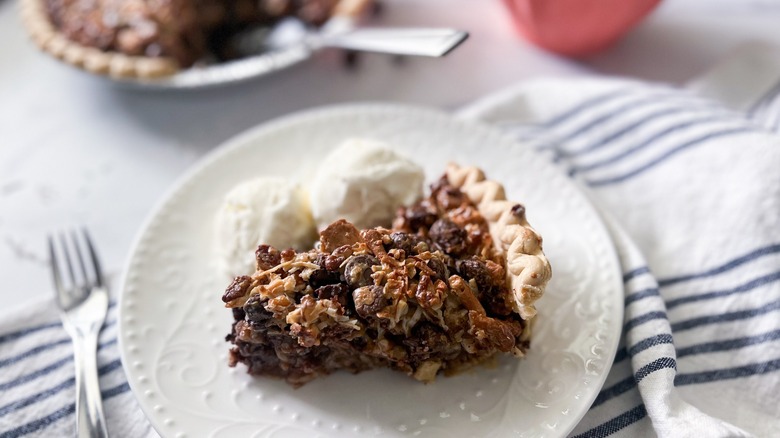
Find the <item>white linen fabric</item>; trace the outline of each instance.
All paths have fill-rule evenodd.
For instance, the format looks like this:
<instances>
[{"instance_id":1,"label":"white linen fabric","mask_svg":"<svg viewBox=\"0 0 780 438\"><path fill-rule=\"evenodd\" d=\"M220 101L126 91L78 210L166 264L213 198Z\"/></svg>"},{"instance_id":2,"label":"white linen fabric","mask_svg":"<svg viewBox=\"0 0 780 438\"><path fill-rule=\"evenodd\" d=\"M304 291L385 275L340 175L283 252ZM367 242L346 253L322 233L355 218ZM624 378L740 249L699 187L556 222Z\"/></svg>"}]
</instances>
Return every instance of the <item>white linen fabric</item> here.
<instances>
[{"instance_id":1,"label":"white linen fabric","mask_svg":"<svg viewBox=\"0 0 780 438\"><path fill-rule=\"evenodd\" d=\"M780 158L780 138L747 115L726 110L716 102L697 97L685 90L614 79L529 81L463 109L459 116L479 119L497 126L521 141L518 147L533 147L546 154L582 185L605 216L621 258L625 285L625 319L623 339L610 374L596 401L572 435L579 437L632 436L776 436L780 431ZM0 437L71 436L74 429L74 374L71 343L61 326L53 299L31 304L25 312L0 316ZM109 433L121 437L157 437L132 396L122 370L116 343L116 308L113 301L100 340L98 359ZM775 121L762 112L762 121Z\"/></svg>"}]
</instances>

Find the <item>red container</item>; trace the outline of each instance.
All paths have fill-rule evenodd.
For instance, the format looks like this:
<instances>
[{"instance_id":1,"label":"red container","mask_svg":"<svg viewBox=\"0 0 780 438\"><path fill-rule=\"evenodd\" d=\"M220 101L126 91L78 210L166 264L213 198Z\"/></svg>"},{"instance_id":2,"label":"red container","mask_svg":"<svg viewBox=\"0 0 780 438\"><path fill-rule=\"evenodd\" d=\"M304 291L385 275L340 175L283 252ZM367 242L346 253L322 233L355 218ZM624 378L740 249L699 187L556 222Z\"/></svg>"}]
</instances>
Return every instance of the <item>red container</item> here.
<instances>
[{"instance_id":1,"label":"red container","mask_svg":"<svg viewBox=\"0 0 780 438\"><path fill-rule=\"evenodd\" d=\"M512 15L518 29L525 38L537 45L550 51L568 56L581 57L599 52L610 46L636 25L650 12L656 7L660 0L504 0Z\"/></svg>"}]
</instances>

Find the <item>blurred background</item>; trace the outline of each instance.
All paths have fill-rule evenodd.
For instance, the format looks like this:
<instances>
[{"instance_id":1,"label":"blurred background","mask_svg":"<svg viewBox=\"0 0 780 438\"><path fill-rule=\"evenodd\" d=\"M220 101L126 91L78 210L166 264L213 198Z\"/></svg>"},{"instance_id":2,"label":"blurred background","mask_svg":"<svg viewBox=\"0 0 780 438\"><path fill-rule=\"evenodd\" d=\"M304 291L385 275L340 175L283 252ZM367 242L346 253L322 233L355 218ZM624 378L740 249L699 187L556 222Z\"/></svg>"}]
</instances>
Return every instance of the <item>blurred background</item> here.
<instances>
[{"instance_id":1,"label":"blurred background","mask_svg":"<svg viewBox=\"0 0 780 438\"><path fill-rule=\"evenodd\" d=\"M576 57L560 55L530 43L527 37L558 51L568 43L555 40L555 32L589 26L584 22L549 23L542 15L527 14L537 2L489 0L384 0L372 23L381 26L451 27L470 31L470 39L443 59L402 58L363 54L354 62L346 64L343 52L326 50L307 62L263 78L231 86L189 91L156 91L131 89L71 68L39 52L27 36L19 18L17 0L0 0L0 204L0 304L7 307L50 292L43 237L50 231L76 224L88 225L97 240L110 275L116 281L135 234L160 197L179 176L200 157L229 138L264 121L297 110L334 103L356 101L398 101L453 110L491 92L528 78L547 76L617 75L682 85L723 61L740 46L756 41L780 45L780 0L664 0L641 21L637 16L629 33L612 44L589 48L596 52ZM649 12L656 2L636 2Z\"/></svg>"}]
</instances>

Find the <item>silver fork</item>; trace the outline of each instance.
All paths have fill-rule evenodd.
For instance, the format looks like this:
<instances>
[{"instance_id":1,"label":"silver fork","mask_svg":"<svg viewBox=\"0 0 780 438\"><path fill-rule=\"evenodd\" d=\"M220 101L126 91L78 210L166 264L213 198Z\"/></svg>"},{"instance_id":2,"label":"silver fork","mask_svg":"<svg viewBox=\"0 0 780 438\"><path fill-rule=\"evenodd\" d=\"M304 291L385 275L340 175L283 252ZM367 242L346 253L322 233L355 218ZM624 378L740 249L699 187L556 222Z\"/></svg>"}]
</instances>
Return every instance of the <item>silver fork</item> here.
<instances>
[{"instance_id":1,"label":"silver fork","mask_svg":"<svg viewBox=\"0 0 780 438\"><path fill-rule=\"evenodd\" d=\"M65 234L60 234L58 240L49 235L48 240L51 266L58 304L61 310L61 318L64 327L72 339L74 347L76 398L76 436L80 438L108 437L104 415L98 378L96 350L99 331L104 322L108 306L108 294L104 284L100 264L90 237L86 230L81 230L81 240L75 231L70 232L70 245ZM58 262L58 251L64 261L64 265ZM75 263L74 259L78 261L79 274L74 267ZM67 274L70 280L67 284L64 278ZM56 249L59 240L59 251Z\"/></svg>"}]
</instances>

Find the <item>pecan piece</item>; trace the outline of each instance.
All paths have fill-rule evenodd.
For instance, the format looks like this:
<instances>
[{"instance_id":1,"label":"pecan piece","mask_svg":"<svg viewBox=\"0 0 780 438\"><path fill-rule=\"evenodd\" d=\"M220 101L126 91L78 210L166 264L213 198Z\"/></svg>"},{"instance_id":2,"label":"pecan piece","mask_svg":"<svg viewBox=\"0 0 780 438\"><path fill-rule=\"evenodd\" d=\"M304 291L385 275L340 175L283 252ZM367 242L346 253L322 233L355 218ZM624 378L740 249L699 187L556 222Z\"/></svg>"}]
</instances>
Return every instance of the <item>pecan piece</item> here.
<instances>
[{"instance_id":1,"label":"pecan piece","mask_svg":"<svg viewBox=\"0 0 780 438\"><path fill-rule=\"evenodd\" d=\"M484 315L485 311L482 305L476 297L471 289L462 277L454 275L449 278L450 287L452 291L469 311L475 311Z\"/></svg>"},{"instance_id":2,"label":"pecan piece","mask_svg":"<svg viewBox=\"0 0 780 438\"><path fill-rule=\"evenodd\" d=\"M415 296L419 305L425 309L437 310L441 308L446 297L446 285L442 286L443 282L440 280L434 283L429 275L422 275L416 289Z\"/></svg>"},{"instance_id":3,"label":"pecan piece","mask_svg":"<svg viewBox=\"0 0 780 438\"><path fill-rule=\"evenodd\" d=\"M344 219L340 219L330 225L320 233L321 250L325 252L331 253L338 248L345 245L352 245L362 241L360 233L354 225Z\"/></svg>"},{"instance_id":4,"label":"pecan piece","mask_svg":"<svg viewBox=\"0 0 780 438\"><path fill-rule=\"evenodd\" d=\"M228 303L237 299L245 296L249 291L251 284L251 277L244 275L236 277L226 289L222 297L223 302Z\"/></svg>"},{"instance_id":5,"label":"pecan piece","mask_svg":"<svg viewBox=\"0 0 780 438\"><path fill-rule=\"evenodd\" d=\"M496 348L503 352L509 352L515 346L515 338L512 328L507 324L502 321L488 317L476 311L469 311L469 319L471 323L473 332L479 341L486 341Z\"/></svg>"},{"instance_id":6,"label":"pecan piece","mask_svg":"<svg viewBox=\"0 0 780 438\"><path fill-rule=\"evenodd\" d=\"M383 240L383 235L376 229L369 229L361 232L362 238L365 242L369 249L380 259L385 256L387 252L384 247Z\"/></svg>"}]
</instances>

